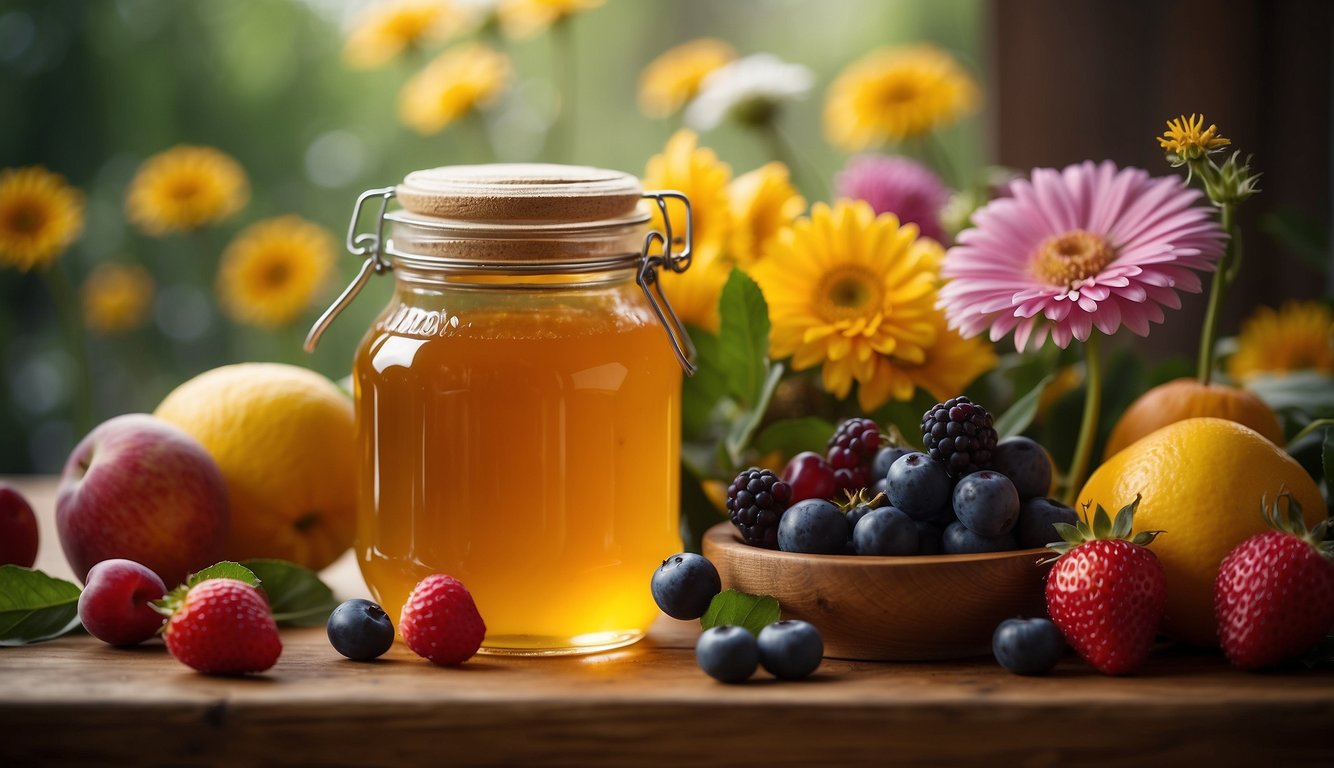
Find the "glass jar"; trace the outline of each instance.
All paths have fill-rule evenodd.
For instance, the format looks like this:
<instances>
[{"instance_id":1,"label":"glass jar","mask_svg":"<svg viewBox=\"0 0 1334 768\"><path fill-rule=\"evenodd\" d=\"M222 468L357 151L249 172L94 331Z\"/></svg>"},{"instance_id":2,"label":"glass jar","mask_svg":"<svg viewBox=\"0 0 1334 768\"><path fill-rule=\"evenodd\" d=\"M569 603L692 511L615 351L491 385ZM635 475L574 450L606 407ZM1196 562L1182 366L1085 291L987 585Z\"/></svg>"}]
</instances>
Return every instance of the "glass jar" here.
<instances>
[{"instance_id":1,"label":"glass jar","mask_svg":"<svg viewBox=\"0 0 1334 768\"><path fill-rule=\"evenodd\" d=\"M647 579L663 558L681 549L678 514L681 375L691 369L689 341L662 294L656 270L682 271L689 265L689 231L681 253L673 253L671 231L648 233L648 197L665 213L667 198L686 199L678 193L642 194L638 179L618 172L554 165L453 166L411 173L395 189L371 190L360 198L349 231L349 249L367 258L359 276L312 330L307 347L373 273L393 272L396 289L356 351L353 373L362 474L355 550L363 576L377 600L396 619L414 584L431 573L449 573L468 586L488 627L482 652L537 655L585 652L623 646L640 638L658 614ZM373 233L356 235L362 206L378 197L380 211ZM386 210L395 195L402 208Z\"/></svg>"}]
</instances>

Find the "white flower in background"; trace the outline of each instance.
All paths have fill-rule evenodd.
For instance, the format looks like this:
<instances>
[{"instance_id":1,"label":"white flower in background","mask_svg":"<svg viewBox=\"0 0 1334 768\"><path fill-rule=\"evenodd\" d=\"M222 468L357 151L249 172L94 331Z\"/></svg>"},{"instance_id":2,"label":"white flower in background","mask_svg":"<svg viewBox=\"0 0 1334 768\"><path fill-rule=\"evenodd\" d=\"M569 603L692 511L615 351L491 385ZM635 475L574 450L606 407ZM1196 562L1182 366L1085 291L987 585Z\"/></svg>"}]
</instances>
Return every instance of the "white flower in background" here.
<instances>
[{"instance_id":1,"label":"white flower in background","mask_svg":"<svg viewBox=\"0 0 1334 768\"><path fill-rule=\"evenodd\" d=\"M712 72L703 80L698 94L687 107L684 118L686 125L700 132L714 129L729 117L747 126L759 126L769 122L783 103L803 99L814 85L814 72L802 65L785 62L770 54L755 54L727 64Z\"/></svg>"}]
</instances>

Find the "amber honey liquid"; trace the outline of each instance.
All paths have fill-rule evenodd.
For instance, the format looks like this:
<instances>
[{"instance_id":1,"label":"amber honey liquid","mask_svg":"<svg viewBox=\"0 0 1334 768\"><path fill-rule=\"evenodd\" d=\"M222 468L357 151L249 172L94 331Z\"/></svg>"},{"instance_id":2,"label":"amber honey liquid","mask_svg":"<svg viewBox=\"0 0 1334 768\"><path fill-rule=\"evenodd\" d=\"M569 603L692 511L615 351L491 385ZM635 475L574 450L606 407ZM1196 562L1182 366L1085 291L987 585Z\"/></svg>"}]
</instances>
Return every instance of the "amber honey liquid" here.
<instances>
[{"instance_id":1,"label":"amber honey liquid","mask_svg":"<svg viewBox=\"0 0 1334 768\"><path fill-rule=\"evenodd\" d=\"M400 292L362 343L355 361L357 419L364 460L356 548L363 575L375 596L395 621L413 586L426 575L443 571L461 580L471 592L488 627L484 650L517 653L554 653L615 647L638 639L658 614L647 585L654 567L681 547L678 522L679 400L681 372L664 331L632 280L606 287L542 287L535 294L498 287Z\"/></svg>"}]
</instances>

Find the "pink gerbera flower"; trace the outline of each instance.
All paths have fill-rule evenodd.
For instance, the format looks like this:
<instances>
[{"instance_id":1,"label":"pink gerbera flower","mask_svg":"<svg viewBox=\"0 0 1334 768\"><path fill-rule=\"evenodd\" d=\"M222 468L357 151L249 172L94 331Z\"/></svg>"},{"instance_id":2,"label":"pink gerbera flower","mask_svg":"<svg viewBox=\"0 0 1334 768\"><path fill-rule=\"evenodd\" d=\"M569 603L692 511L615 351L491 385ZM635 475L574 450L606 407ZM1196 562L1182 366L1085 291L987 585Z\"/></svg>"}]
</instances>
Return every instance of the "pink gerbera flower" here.
<instances>
[{"instance_id":1,"label":"pink gerbera flower","mask_svg":"<svg viewBox=\"0 0 1334 768\"><path fill-rule=\"evenodd\" d=\"M838 197L864 200L869 203L876 214L894 213L902 223L913 223L918 226L920 234L941 243L942 233L940 215L949 198L949 191L931 170L907 157L876 155L860 155L852 158L845 169L836 176L836 185Z\"/></svg>"},{"instance_id":2,"label":"pink gerbera flower","mask_svg":"<svg viewBox=\"0 0 1334 768\"><path fill-rule=\"evenodd\" d=\"M1041 346L1048 336L1063 349L1074 339L1086 341L1094 328L1110 336L1123 324L1140 336L1147 335L1151 323L1163 322L1163 307L1180 308L1178 291L1199 292L1202 286L1197 272L1212 271L1223 252L1226 236L1209 207L1195 205L1202 193L1184 186L1178 177L1153 178L1144 170L1088 161L1063 169L1035 169L1031 177L1011 183L1011 196L990 202L972 216L976 226L961 233L946 256L940 273L950 281L940 290L940 304L946 311L951 326L970 338L989 328L994 342L1013 330L1016 349Z\"/></svg>"}]
</instances>

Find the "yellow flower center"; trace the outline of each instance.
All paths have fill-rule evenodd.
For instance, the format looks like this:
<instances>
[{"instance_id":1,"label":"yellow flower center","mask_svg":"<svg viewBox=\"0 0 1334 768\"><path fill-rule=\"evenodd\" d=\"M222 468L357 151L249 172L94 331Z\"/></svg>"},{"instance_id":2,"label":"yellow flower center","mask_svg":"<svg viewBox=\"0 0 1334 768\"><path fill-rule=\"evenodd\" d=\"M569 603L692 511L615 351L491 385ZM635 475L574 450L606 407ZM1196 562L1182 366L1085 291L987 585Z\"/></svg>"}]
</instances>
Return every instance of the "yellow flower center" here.
<instances>
[{"instance_id":1,"label":"yellow flower center","mask_svg":"<svg viewBox=\"0 0 1334 768\"><path fill-rule=\"evenodd\" d=\"M920 90L917 82L909 78L903 77L896 77L888 81L882 91L882 97L887 106L899 106L913 101L919 98Z\"/></svg>"},{"instance_id":2,"label":"yellow flower center","mask_svg":"<svg viewBox=\"0 0 1334 768\"><path fill-rule=\"evenodd\" d=\"M1033 266L1034 273L1040 279L1052 285L1072 286L1081 281L1096 275L1115 259L1115 253L1104 237L1082 230L1073 230L1049 238L1040 245Z\"/></svg>"},{"instance_id":3,"label":"yellow flower center","mask_svg":"<svg viewBox=\"0 0 1334 768\"><path fill-rule=\"evenodd\" d=\"M818 309L821 316L831 322L866 317L870 308L879 308L882 300L881 290L869 272L857 267L846 267L831 272L823 278L818 294L821 298Z\"/></svg>"},{"instance_id":4,"label":"yellow flower center","mask_svg":"<svg viewBox=\"0 0 1334 768\"><path fill-rule=\"evenodd\" d=\"M20 201L10 207L5 218L4 227L9 232L21 235L31 235L40 231L44 225L46 220L45 212L42 206L30 201Z\"/></svg>"},{"instance_id":5,"label":"yellow flower center","mask_svg":"<svg viewBox=\"0 0 1334 768\"><path fill-rule=\"evenodd\" d=\"M261 280L264 286L270 288L275 289L280 288L288 282L291 270L287 262L279 260L275 260L264 267L261 276Z\"/></svg>"},{"instance_id":6,"label":"yellow flower center","mask_svg":"<svg viewBox=\"0 0 1334 768\"><path fill-rule=\"evenodd\" d=\"M185 203L191 200L198 196L201 190L201 185L198 179L191 177L180 177L172 180L167 190L167 196L177 202Z\"/></svg>"}]
</instances>

